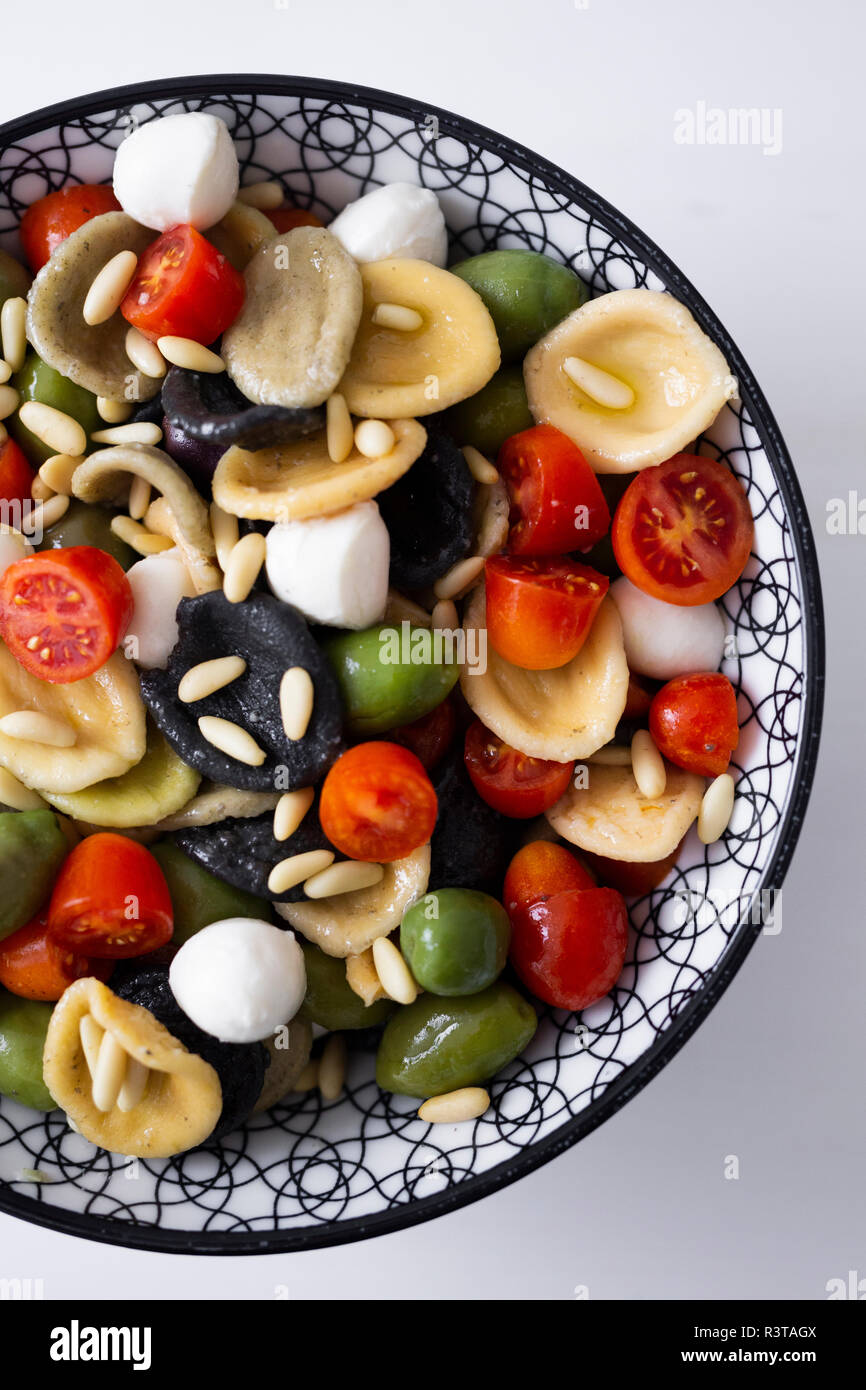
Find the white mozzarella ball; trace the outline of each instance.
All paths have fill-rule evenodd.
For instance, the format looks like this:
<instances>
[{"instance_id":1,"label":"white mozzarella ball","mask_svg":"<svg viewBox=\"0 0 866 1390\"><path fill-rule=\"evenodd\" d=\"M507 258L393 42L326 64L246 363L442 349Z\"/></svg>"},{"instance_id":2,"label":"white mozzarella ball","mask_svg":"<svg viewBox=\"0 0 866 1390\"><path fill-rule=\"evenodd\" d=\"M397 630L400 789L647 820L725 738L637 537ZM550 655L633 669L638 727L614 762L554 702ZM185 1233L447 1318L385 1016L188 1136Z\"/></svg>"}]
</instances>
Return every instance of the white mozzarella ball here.
<instances>
[{"instance_id":1,"label":"white mozzarella ball","mask_svg":"<svg viewBox=\"0 0 866 1390\"><path fill-rule=\"evenodd\" d=\"M390 557L390 538L376 503L371 499L330 515L276 524L266 534L266 572L271 589L277 597L299 609L311 621L340 628L363 629L382 619L387 598Z\"/></svg>"},{"instance_id":2,"label":"white mozzarella ball","mask_svg":"<svg viewBox=\"0 0 866 1390\"><path fill-rule=\"evenodd\" d=\"M128 646L129 654L144 668L165 668L179 635L176 611L181 598L195 596L195 589L179 551L175 548L146 557L133 564L126 574L132 589L134 606L132 618L126 634L125 644L133 637L137 646Z\"/></svg>"},{"instance_id":3,"label":"white mozzarella ball","mask_svg":"<svg viewBox=\"0 0 866 1390\"><path fill-rule=\"evenodd\" d=\"M424 260L441 267L446 265L448 244L444 218L436 193L410 183L392 183L379 188L348 204L331 224L329 229L356 260L363 263L395 258Z\"/></svg>"},{"instance_id":4,"label":"white mozzarella ball","mask_svg":"<svg viewBox=\"0 0 866 1390\"><path fill-rule=\"evenodd\" d=\"M717 605L678 606L661 601L642 592L625 577L621 577L611 586L610 593L617 607L622 622L626 657L629 668L635 673L661 680L669 680L679 675L717 670L724 654L725 626L722 614Z\"/></svg>"},{"instance_id":5,"label":"white mozzarella ball","mask_svg":"<svg viewBox=\"0 0 866 1390\"><path fill-rule=\"evenodd\" d=\"M293 933L260 920L239 917L219 921L203 928L181 946L170 966L170 985L180 1007L200 1029L228 1043L249 1043L263 1040L296 1016L307 990L303 953Z\"/></svg>"},{"instance_id":6,"label":"white mozzarella ball","mask_svg":"<svg viewBox=\"0 0 866 1390\"><path fill-rule=\"evenodd\" d=\"M5 524L0 524L0 575L4 572L8 566L34 553L34 546L18 530Z\"/></svg>"},{"instance_id":7,"label":"white mozzarella ball","mask_svg":"<svg viewBox=\"0 0 866 1390\"><path fill-rule=\"evenodd\" d=\"M238 161L228 129L223 120L200 111L160 117L138 128L118 147L114 168L114 192L124 211L138 222L161 232L183 222L203 231L219 222L235 201L239 182Z\"/></svg>"}]
</instances>

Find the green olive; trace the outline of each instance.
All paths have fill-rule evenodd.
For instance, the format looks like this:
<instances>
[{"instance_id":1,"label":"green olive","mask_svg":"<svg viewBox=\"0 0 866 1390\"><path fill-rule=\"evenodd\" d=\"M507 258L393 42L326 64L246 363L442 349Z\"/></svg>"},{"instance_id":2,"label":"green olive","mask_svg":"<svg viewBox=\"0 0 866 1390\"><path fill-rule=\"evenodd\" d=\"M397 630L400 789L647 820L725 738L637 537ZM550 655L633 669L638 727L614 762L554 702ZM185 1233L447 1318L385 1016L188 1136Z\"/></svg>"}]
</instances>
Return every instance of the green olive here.
<instances>
[{"instance_id":1,"label":"green olive","mask_svg":"<svg viewBox=\"0 0 866 1390\"><path fill-rule=\"evenodd\" d=\"M425 990L437 995L458 996L475 994L494 982L505 966L510 939L509 919L502 905L489 895L476 890L452 887L427 894L406 911L400 928L400 947L416 981Z\"/></svg>"},{"instance_id":2,"label":"green olive","mask_svg":"<svg viewBox=\"0 0 866 1390\"><path fill-rule=\"evenodd\" d=\"M26 298L28 293L32 278L28 270L10 255L4 251L0 249L0 308L8 298Z\"/></svg>"},{"instance_id":3,"label":"green olive","mask_svg":"<svg viewBox=\"0 0 866 1390\"><path fill-rule=\"evenodd\" d=\"M71 381L42 360L35 352L30 351L23 366L13 377L10 384L20 393L21 402L38 401L71 416L82 426L89 437L92 432L105 426L98 413L95 395ZM9 432L20 446L33 466L37 468L57 451L33 436L16 415L6 421Z\"/></svg>"},{"instance_id":4,"label":"green olive","mask_svg":"<svg viewBox=\"0 0 866 1390\"><path fill-rule=\"evenodd\" d=\"M527 249L504 249L480 254L451 267L452 273L465 280L481 297L494 320L504 363L517 361L543 336L570 313L584 304L588 297L588 288L571 269L547 256Z\"/></svg>"},{"instance_id":5,"label":"green olive","mask_svg":"<svg viewBox=\"0 0 866 1390\"><path fill-rule=\"evenodd\" d=\"M149 846L166 879L174 911L174 927L171 945L177 948L203 928L215 922L240 917L269 922L274 920L270 903L220 880L186 855L171 841L165 840Z\"/></svg>"},{"instance_id":6,"label":"green olive","mask_svg":"<svg viewBox=\"0 0 866 1390\"><path fill-rule=\"evenodd\" d=\"M0 813L0 937L0 941L28 923L47 899L70 847L53 811L39 809L25 812L13 811Z\"/></svg>"},{"instance_id":7,"label":"green olive","mask_svg":"<svg viewBox=\"0 0 866 1390\"><path fill-rule=\"evenodd\" d=\"M439 705L455 685L460 670L454 655L429 629L418 627L402 630L396 627L376 626L359 632L346 632L325 641L325 649L336 674L350 731L360 736L371 736L417 720Z\"/></svg>"},{"instance_id":8,"label":"green olive","mask_svg":"<svg viewBox=\"0 0 866 1390\"><path fill-rule=\"evenodd\" d=\"M533 1037L538 1022L532 1006L509 985L499 980L477 995L445 999L429 993L419 996L413 1004L400 1008L385 1027L377 1054L376 1081L383 1090L419 1097L428 1097L484 1082L517 1056Z\"/></svg>"},{"instance_id":9,"label":"green olive","mask_svg":"<svg viewBox=\"0 0 866 1390\"><path fill-rule=\"evenodd\" d=\"M528 406L522 370L520 366L508 366L499 370L478 393L447 410L445 418L448 428L460 446L472 445L489 458L495 458L503 442L512 435L532 427L534 422Z\"/></svg>"},{"instance_id":10,"label":"green olive","mask_svg":"<svg viewBox=\"0 0 866 1390\"><path fill-rule=\"evenodd\" d=\"M299 1016L330 1031L356 1030L384 1023L396 1007L390 1000L382 999L368 1006L347 984L345 959L329 956L312 943L300 941L305 961L307 989Z\"/></svg>"},{"instance_id":11,"label":"green olive","mask_svg":"<svg viewBox=\"0 0 866 1390\"><path fill-rule=\"evenodd\" d=\"M42 1059L48 1025L53 1009L51 1004L27 1000L0 989L0 1094L35 1110L49 1111L57 1108L43 1080Z\"/></svg>"},{"instance_id":12,"label":"green olive","mask_svg":"<svg viewBox=\"0 0 866 1390\"><path fill-rule=\"evenodd\" d=\"M63 548L85 545L94 546L111 554L125 570L141 558L133 549L122 541L111 529L111 520L114 513L103 507L73 499L64 515L52 526L46 529L40 549Z\"/></svg>"}]
</instances>

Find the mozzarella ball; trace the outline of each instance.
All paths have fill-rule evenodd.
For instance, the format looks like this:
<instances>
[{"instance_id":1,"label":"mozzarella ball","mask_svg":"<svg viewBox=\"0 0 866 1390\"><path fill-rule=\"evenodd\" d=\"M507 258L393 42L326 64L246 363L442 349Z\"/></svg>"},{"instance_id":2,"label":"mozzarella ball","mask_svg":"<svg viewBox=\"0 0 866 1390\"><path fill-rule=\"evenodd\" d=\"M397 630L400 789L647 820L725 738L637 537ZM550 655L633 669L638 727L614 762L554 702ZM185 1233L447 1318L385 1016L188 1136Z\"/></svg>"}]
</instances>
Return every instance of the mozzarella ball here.
<instances>
[{"instance_id":1,"label":"mozzarella ball","mask_svg":"<svg viewBox=\"0 0 866 1390\"><path fill-rule=\"evenodd\" d=\"M724 654L725 626L722 614L716 605L678 606L661 601L644 593L622 576L610 587L610 594L616 605L622 622L626 658L630 671L661 680L668 680L679 675L717 670Z\"/></svg>"},{"instance_id":2,"label":"mozzarella ball","mask_svg":"<svg viewBox=\"0 0 866 1390\"><path fill-rule=\"evenodd\" d=\"M266 537L266 572L271 589L279 599L299 609L310 621L339 628L364 629L382 619L387 598L390 557L390 538L376 503L372 499L333 514L273 525Z\"/></svg>"},{"instance_id":3,"label":"mozzarella ball","mask_svg":"<svg viewBox=\"0 0 866 1390\"><path fill-rule=\"evenodd\" d=\"M220 221L235 201L239 182L238 161L227 126L221 119L199 111L160 117L138 128L119 146L114 163L114 192L124 211L142 225L163 231L182 222L203 231Z\"/></svg>"},{"instance_id":4,"label":"mozzarella ball","mask_svg":"<svg viewBox=\"0 0 866 1390\"><path fill-rule=\"evenodd\" d=\"M132 588L134 608L125 641L134 638L138 646L129 648L130 655L144 668L165 668L179 635L175 613L181 598L195 596L195 589L179 551L175 548L143 558L132 565L126 575Z\"/></svg>"},{"instance_id":5,"label":"mozzarella ball","mask_svg":"<svg viewBox=\"0 0 866 1390\"><path fill-rule=\"evenodd\" d=\"M224 1042L251 1043L265 1039L295 1016L306 994L305 960L294 934L260 920L239 917L221 920L202 929L183 944L170 965L170 985L179 1006L198 1027Z\"/></svg>"},{"instance_id":6,"label":"mozzarella ball","mask_svg":"<svg viewBox=\"0 0 866 1390\"><path fill-rule=\"evenodd\" d=\"M0 523L0 575L4 572L8 566L34 553L34 548L30 541L14 528L4 523Z\"/></svg>"},{"instance_id":7,"label":"mozzarella ball","mask_svg":"<svg viewBox=\"0 0 866 1390\"><path fill-rule=\"evenodd\" d=\"M436 193L410 183L392 183L379 188L348 204L331 224L329 230L339 239L346 250L359 262L370 262L392 258L425 260L441 267L446 266L448 243L444 218Z\"/></svg>"}]
</instances>

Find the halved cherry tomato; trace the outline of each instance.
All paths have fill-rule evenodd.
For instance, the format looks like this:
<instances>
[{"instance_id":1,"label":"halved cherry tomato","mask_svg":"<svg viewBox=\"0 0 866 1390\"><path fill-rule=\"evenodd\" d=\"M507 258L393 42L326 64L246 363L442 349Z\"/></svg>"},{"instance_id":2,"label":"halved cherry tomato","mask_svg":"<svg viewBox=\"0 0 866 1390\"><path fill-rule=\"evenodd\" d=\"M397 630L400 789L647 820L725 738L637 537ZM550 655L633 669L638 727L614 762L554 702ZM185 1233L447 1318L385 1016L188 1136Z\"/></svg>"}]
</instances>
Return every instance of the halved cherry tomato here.
<instances>
[{"instance_id":1,"label":"halved cherry tomato","mask_svg":"<svg viewBox=\"0 0 866 1390\"><path fill-rule=\"evenodd\" d=\"M561 763L527 756L510 746L476 719L466 734L464 753L465 766L475 789L484 801L502 814L519 819L539 815L555 803L568 787L574 768L574 762Z\"/></svg>"},{"instance_id":2,"label":"halved cherry tomato","mask_svg":"<svg viewBox=\"0 0 866 1390\"><path fill-rule=\"evenodd\" d=\"M0 943L0 984L19 997L49 1002L58 1000L70 984L85 976L93 976L103 982L107 981L113 969L113 961L94 961L63 948L49 934L44 912Z\"/></svg>"},{"instance_id":3,"label":"halved cherry tomato","mask_svg":"<svg viewBox=\"0 0 866 1390\"><path fill-rule=\"evenodd\" d=\"M530 556L560 555L573 550L587 550L606 534L610 525L610 513L598 480L576 444L553 425L541 424L511 436L500 448L497 465L506 483L511 501L510 529L507 548L511 554Z\"/></svg>"},{"instance_id":4,"label":"halved cherry tomato","mask_svg":"<svg viewBox=\"0 0 866 1390\"><path fill-rule=\"evenodd\" d=\"M728 590L742 574L752 548L754 525L745 491L729 469L717 461L689 454L678 454L668 461L640 472L628 487L616 509L612 531L613 547L619 566L632 583L651 596L683 607L713 602Z\"/></svg>"},{"instance_id":5,"label":"halved cherry tomato","mask_svg":"<svg viewBox=\"0 0 866 1390\"><path fill-rule=\"evenodd\" d=\"M33 203L25 212L19 225L19 236L26 259L35 273L48 261L53 250L73 232L96 216L121 209L110 186L85 184L67 187L47 195Z\"/></svg>"},{"instance_id":6,"label":"halved cherry tomato","mask_svg":"<svg viewBox=\"0 0 866 1390\"><path fill-rule=\"evenodd\" d=\"M653 699L649 719L649 727L653 740L663 756L680 767L703 776L716 777L726 770L739 740L736 694L730 680L720 673L699 673L676 677L663 686Z\"/></svg>"},{"instance_id":7,"label":"halved cherry tomato","mask_svg":"<svg viewBox=\"0 0 866 1390\"><path fill-rule=\"evenodd\" d=\"M107 552L89 545L40 552L9 565L0 577L0 635L13 655L28 672L48 682L63 684L91 675L105 663L121 642L133 613L132 589L121 565Z\"/></svg>"},{"instance_id":8,"label":"halved cherry tomato","mask_svg":"<svg viewBox=\"0 0 866 1390\"><path fill-rule=\"evenodd\" d=\"M613 988L623 969L628 939L628 915L622 895L613 888L593 887L588 889L571 889L525 906L519 906L509 912L512 929L510 959L520 979L536 997L556 1007L574 1011L584 1009L604 996Z\"/></svg>"},{"instance_id":9,"label":"halved cherry tomato","mask_svg":"<svg viewBox=\"0 0 866 1390\"><path fill-rule=\"evenodd\" d=\"M301 209L289 207L268 210L265 214L273 224L278 232L283 233L293 230L297 227L306 226L320 227L324 225L314 213Z\"/></svg>"},{"instance_id":10,"label":"halved cherry tomato","mask_svg":"<svg viewBox=\"0 0 866 1390\"><path fill-rule=\"evenodd\" d=\"M414 753L428 772L434 768L444 755L453 740L457 725L457 718L454 703L450 697L416 721L389 731L389 740L404 746Z\"/></svg>"},{"instance_id":11,"label":"halved cherry tomato","mask_svg":"<svg viewBox=\"0 0 866 1390\"><path fill-rule=\"evenodd\" d=\"M191 226L180 224L163 233L141 256L136 274L120 306L122 316L152 341L164 336L182 336L207 345L212 343L236 318L244 302L245 288L243 277L216 248Z\"/></svg>"},{"instance_id":12,"label":"halved cherry tomato","mask_svg":"<svg viewBox=\"0 0 866 1390\"><path fill-rule=\"evenodd\" d=\"M602 884L616 889L627 896L640 897L648 893L664 880L677 861L681 848L681 844L662 860L649 862L630 862L613 859L584 852L584 857Z\"/></svg>"},{"instance_id":13,"label":"halved cherry tomato","mask_svg":"<svg viewBox=\"0 0 866 1390\"><path fill-rule=\"evenodd\" d=\"M592 569L566 559L495 556L486 561L486 621L489 641L500 655L516 666L531 670L552 669L568 664L582 647L609 586L608 578Z\"/></svg>"},{"instance_id":14,"label":"halved cherry tomato","mask_svg":"<svg viewBox=\"0 0 866 1390\"><path fill-rule=\"evenodd\" d=\"M357 745L341 755L327 775L322 787L319 815L323 832L336 848L351 858L364 861L385 863L407 856L429 840L435 825L438 804L436 794L420 760L406 748L393 743L376 741Z\"/></svg>"},{"instance_id":15,"label":"halved cherry tomato","mask_svg":"<svg viewBox=\"0 0 866 1390\"><path fill-rule=\"evenodd\" d=\"M566 891L595 888L597 882L573 853L555 842L539 840L523 846L512 859L505 877L503 889L503 904L509 914L519 906L525 907Z\"/></svg>"},{"instance_id":16,"label":"halved cherry tomato","mask_svg":"<svg viewBox=\"0 0 866 1390\"><path fill-rule=\"evenodd\" d=\"M173 911L167 883L157 861L143 845L114 832L99 832L81 841L66 859L54 887L48 909L48 933L60 947L97 959L127 958L149 953L168 943L173 933Z\"/></svg>"},{"instance_id":17,"label":"halved cherry tomato","mask_svg":"<svg viewBox=\"0 0 866 1390\"><path fill-rule=\"evenodd\" d=\"M12 439L8 439L0 445L0 502L23 502L31 498L31 491L34 475L23 452ZM0 520L12 524L7 517L0 515Z\"/></svg>"}]
</instances>

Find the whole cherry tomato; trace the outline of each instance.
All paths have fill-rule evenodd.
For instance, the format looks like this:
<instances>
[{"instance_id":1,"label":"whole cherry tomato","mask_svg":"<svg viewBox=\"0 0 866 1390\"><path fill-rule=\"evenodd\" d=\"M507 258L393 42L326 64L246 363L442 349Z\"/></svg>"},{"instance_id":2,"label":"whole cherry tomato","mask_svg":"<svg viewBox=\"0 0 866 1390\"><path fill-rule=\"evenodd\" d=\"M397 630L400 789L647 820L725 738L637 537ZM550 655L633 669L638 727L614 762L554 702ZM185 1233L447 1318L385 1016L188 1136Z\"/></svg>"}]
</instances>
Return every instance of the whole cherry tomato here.
<instances>
[{"instance_id":1,"label":"whole cherry tomato","mask_svg":"<svg viewBox=\"0 0 866 1390\"><path fill-rule=\"evenodd\" d=\"M497 466L507 486L511 503L511 525L507 547L509 553L526 556L560 555L573 550L587 550L606 534L610 525L610 513L598 480L576 444L553 425L542 424L509 437L500 449Z\"/></svg>"},{"instance_id":2,"label":"whole cherry tomato","mask_svg":"<svg viewBox=\"0 0 866 1390\"><path fill-rule=\"evenodd\" d=\"M649 726L653 740L663 756L680 767L703 776L716 777L725 771L739 740L736 694L730 681L720 673L697 673L677 677L666 683L653 699L650 711Z\"/></svg>"},{"instance_id":3,"label":"whole cherry tomato","mask_svg":"<svg viewBox=\"0 0 866 1390\"><path fill-rule=\"evenodd\" d=\"M467 771L478 794L497 811L514 818L529 818L540 814L554 804L566 790L574 770L574 762L561 763L528 756L511 747L476 719L466 733L464 759Z\"/></svg>"},{"instance_id":4,"label":"whole cherry tomato","mask_svg":"<svg viewBox=\"0 0 866 1390\"><path fill-rule=\"evenodd\" d=\"M634 862L617 860L585 852L583 856L602 884L616 889L628 897L642 897L663 882L678 860L681 848L681 843L665 859L649 862Z\"/></svg>"},{"instance_id":5,"label":"whole cherry tomato","mask_svg":"<svg viewBox=\"0 0 866 1390\"><path fill-rule=\"evenodd\" d=\"M48 261L53 250L72 233L96 216L121 208L109 185L72 185L58 190L36 201L25 211L19 226L19 237L27 260L35 274Z\"/></svg>"},{"instance_id":6,"label":"whole cherry tomato","mask_svg":"<svg viewBox=\"0 0 866 1390\"><path fill-rule=\"evenodd\" d=\"M31 491L34 475L23 452L15 441L7 439L0 444L0 502L25 502L31 498ZM7 520L1 516L0 520Z\"/></svg>"},{"instance_id":7,"label":"whole cherry tomato","mask_svg":"<svg viewBox=\"0 0 866 1390\"><path fill-rule=\"evenodd\" d=\"M106 960L95 961L67 950L60 946L49 933L46 915L42 913L5 939L0 945L0 985L20 997L42 1001L56 1001L75 980L87 976L93 976L106 983L113 969L113 962Z\"/></svg>"},{"instance_id":8,"label":"whole cherry tomato","mask_svg":"<svg viewBox=\"0 0 866 1390\"><path fill-rule=\"evenodd\" d=\"M420 760L406 748L393 743L376 741L357 745L341 755L328 773L322 787L319 813L322 830L336 848L353 859L384 863L406 857L429 840L435 825L438 805L436 793Z\"/></svg>"},{"instance_id":9,"label":"whole cherry tomato","mask_svg":"<svg viewBox=\"0 0 866 1390\"><path fill-rule=\"evenodd\" d=\"M180 224L166 231L144 251L136 273L120 306L123 317L152 341L164 336L181 336L206 345L211 343L235 320L244 302L245 284L243 277L216 248L191 226Z\"/></svg>"},{"instance_id":10,"label":"whole cherry tomato","mask_svg":"<svg viewBox=\"0 0 866 1390\"><path fill-rule=\"evenodd\" d=\"M622 895L613 888L593 887L586 889L571 889L525 906L518 906L509 913L512 929L510 959L520 979L536 997L556 1007L574 1011L586 1008L607 994L615 985L624 965L628 936L628 915Z\"/></svg>"},{"instance_id":11,"label":"whole cherry tomato","mask_svg":"<svg viewBox=\"0 0 866 1390\"><path fill-rule=\"evenodd\" d=\"M564 558L519 558L505 555L488 558L485 567L487 637L496 652L514 665L525 669L543 670L561 667L573 659L584 643L610 583L607 577L590 568Z\"/></svg>"},{"instance_id":12,"label":"whole cherry tomato","mask_svg":"<svg viewBox=\"0 0 866 1390\"><path fill-rule=\"evenodd\" d=\"M554 842L539 840L523 846L514 856L506 873L503 889L503 900L506 910L510 913L519 906L526 906L570 890L589 889L596 887L596 881L575 855L563 846Z\"/></svg>"},{"instance_id":13,"label":"whole cherry tomato","mask_svg":"<svg viewBox=\"0 0 866 1390\"><path fill-rule=\"evenodd\" d=\"M288 207L284 207L266 211L266 215L279 233L284 233L303 226L320 227L324 225L318 217L313 213L303 209Z\"/></svg>"},{"instance_id":14,"label":"whole cherry tomato","mask_svg":"<svg viewBox=\"0 0 866 1390\"><path fill-rule=\"evenodd\" d=\"M429 772L438 764L453 740L457 726L457 717L453 700L449 697L427 714L415 721L389 731L389 740L406 747L418 757L425 769Z\"/></svg>"},{"instance_id":15,"label":"whole cherry tomato","mask_svg":"<svg viewBox=\"0 0 866 1390\"><path fill-rule=\"evenodd\" d=\"M101 832L83 839L68 856L56 881L47 912L49 936L62 948L97 959L127 958L149 953L168 943L173 933L173 910L168 887L159 864L144 846L120 834Z\"/></svg>"}]
</instances>

